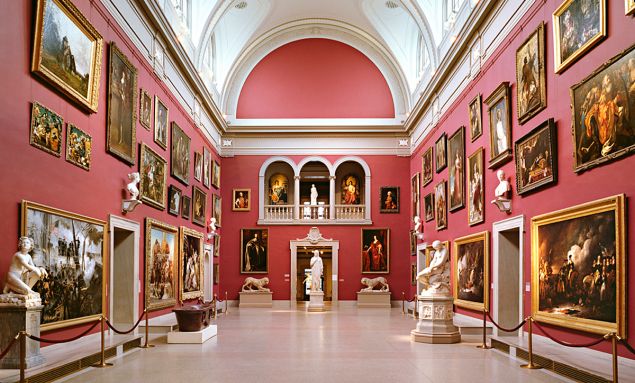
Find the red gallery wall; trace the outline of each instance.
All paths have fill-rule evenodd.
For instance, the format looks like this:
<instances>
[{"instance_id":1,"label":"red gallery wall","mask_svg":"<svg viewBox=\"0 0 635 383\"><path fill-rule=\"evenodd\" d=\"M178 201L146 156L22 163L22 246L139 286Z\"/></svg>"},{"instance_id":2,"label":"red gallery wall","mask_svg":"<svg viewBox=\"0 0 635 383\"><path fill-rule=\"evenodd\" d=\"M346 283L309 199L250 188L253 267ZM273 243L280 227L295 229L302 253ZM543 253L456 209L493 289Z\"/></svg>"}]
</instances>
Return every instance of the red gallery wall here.
<instances>
[{"instance_id":1,"label":"red gallery wall","mask_svg":"<svg viewBox=\"0 0 635 383\"><path fill-rule=\"evenodd\" d=\"M32 1L3 1L2 26L0 33L0 44L5 57L0 63L0 77L3 90L0 94L0 127L0 209L2 216L0 235L0 280L4 280L12 256L16 251L20 223L19 202L25 199L108 222L109 214L121 216L121 202L127 182L127 174L138 170L138 158L135 166L129 166L106 152L107 87L108 69L108 46L105 44L101 68L102 75L99 90L99 108L97 113L89 114L83 112L74 104L31 75L30 70L33 22L35 9ZM153 96L158 95L169 109L169 118L180 126L192 140L191 149L202 152L204 145L213 152L213 159L220 160L216 153L162 82L100 3L86 0L73 2L103 37L105 43L114 41L138 70L138 87L145 89ZM35 100L56 112L67 122L72 122L93 137L91 171L86 171L66 161L64 148L61 159L29 145L31 104ZM205 232L204 228L144 204L124 217L141 224L140 261L140 281L144 282L144 245L145 217L151 217L174 226L186 226ZM148 145L169 162L169 150L164 150L153 142L153 135L137 121L137 141ZM167 182L181 188L185 195L191 196L193 183L209 193L220 193L216 189L208 190L192 177L193 171L191 167L189 187L169 176ZM62 330L47 332L46 337L65 338L78 333L79 329L67 328ZM143 308L143 286L140 295L140 313ZM208 195L208 216L211 208L211 197ZM157 315L170 311L164 310L150 314Z\"/></svg>"},{"instance_id":2,"label":"red gallery wall","mask_svg":"<svg viewBox=\"0 0 635 383\"><path fill-rule=\"evenodd\" d=\"M571 115L569 89L605 62L634 43L633 34L635 23L633 17L624 15L624 3L619 1L608 1L608 37L560 75L554 74L552 14L562 1L549 0L535 4L484 65L478 77L472 81L442 117L437 126L419 146L411 158L411 174L421 171L421 155L445 132L449 136L461 126L468 126L468 104L479 92L486 99L502 81L508 81L512 86L512 139L516 141L548 118L554 118L557 125L558 157L558 183L526 196L517 196L515 188L515 166L513 160L501 167L514 185L513 210L511 215L504 214L488 202L494 198L494 188L498 185L495 170L485 169L485 222L471 227L467 224L467 207L448 214L448 229L437 232L433 221L424 224L425 237L429 241L436 239L452 241L456 238L487 230L492 233L492 223L522 214L525 218L524 249L524 272L523 285L530 282L531 269L530 258L531 250L530 243L531 217L625 192L627 199L626 219L630 226L628 240L627 281L632 281L635 274L635 264L632 260L635 253L635 243L632 239L632 228L635 217L635 209L632 199L635 195L635 179L632 175L635 164L635 156L630 156L592 169L579 175L573 172L573 144L571 132ZM516 112L516 92L515 51L537 27L541 21L545 22L546 42L547 108L523 125L518 124ZM481 146L485 148L485 165L487 169L489 154L489 124L487 116L487 106L483 104L483 135L472 143L466 130L466 158ZM559 339L572 342L581 342L598 336L545 325ZM635 296L635 284L627 282L629 302L627 306L627 325L629 329L635 328L635 313L631 304ZM421 189L421 197L433 191L434 185L443 180L448 180L448 168L438 174L434 173L433 181ZM524 315L531 315L531 297L529 292L524 292ZM481 318L481 313L457 308L458 313ZM596 348L610 353L610 344L606 341ZM634 357L620 348L620 356ZM490 294L490 301L496 299Z\"/></svg>"}]
</instances>

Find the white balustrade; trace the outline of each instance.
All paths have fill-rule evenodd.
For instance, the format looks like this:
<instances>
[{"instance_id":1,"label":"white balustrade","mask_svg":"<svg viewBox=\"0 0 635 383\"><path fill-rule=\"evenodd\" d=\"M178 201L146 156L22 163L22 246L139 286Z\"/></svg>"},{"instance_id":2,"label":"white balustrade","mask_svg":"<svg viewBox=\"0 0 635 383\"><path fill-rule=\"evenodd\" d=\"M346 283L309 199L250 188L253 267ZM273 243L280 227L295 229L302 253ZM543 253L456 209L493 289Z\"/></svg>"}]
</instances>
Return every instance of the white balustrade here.
<instances>
[{"instance_id":1,"label":"white balustrade","mask_svg":"<svg viewBox=\"0 0 635 383\"><path fill-rule=\"evenodd\" d=\"M265 220L278 221L284 220L287 221L293 220L294 216L293 214L294 210L294 205L265 205Z\"/></svg>"},{"instance_id":2,"label":"white balustrade","mask_svg":"<svg viewBox=\"0 0 635 383\"><path fill-rule=\"evenodd\" d=\"M329 205L324 204L323 202L320 202L316 205L312 205L308 203L304 203L301 208L301 212L302 220L328 220L330 217L329 210Z\"/></svg>"},{"instance_id":3,"label":"white balustrade","mask_svg":"<svg viewBox=\"0 0 635 383\"><path fill-rule=\"evenodd\" d=\"M363 220L365 217L365 205L335 205L335 220Z\"/></svg>"}]
</instances>

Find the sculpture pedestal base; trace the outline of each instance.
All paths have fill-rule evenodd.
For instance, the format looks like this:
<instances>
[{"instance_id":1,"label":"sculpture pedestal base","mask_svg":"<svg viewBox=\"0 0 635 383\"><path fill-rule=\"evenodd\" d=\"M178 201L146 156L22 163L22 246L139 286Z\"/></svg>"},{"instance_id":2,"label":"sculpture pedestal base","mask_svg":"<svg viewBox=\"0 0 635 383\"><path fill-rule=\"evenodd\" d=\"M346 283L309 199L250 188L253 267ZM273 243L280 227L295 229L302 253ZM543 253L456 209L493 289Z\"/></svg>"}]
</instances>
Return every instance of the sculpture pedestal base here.
<instances>
[{"instance_id":1,"label":"sculpture pedestal base","mask_svg":"<svg viewBox=\"0 0 635 383\"><path fill-rule=\"evenodd\" d=\"M310 294L310 299L308 307L308 311L311 312L321 312L325 310L324 307L324 301L323 303L324 296L324 292L320 291L311 291Z\"/></svg>"},{"instance_id":2,"label":"sculpture pedestal base","mask_svg":"<svg viewBox=\"0 0 635 383\"><path fill-rule=\"evenodd\" d=\"M361 291L357 293L357 304L358 308L384 308L391 309L390 292L386 291Z\"/></svg>"},{"instance_id":3,"label":"sculpture pedestal base","mask_svg":"<svg viewBox=\"0 0 635 383\"><path fill-rule=\"evenodd\" d=\"M243 291L239 292L239 308L272 308L272 292L263 291L259 291Z\"/></svg>"},{"instance_id":4,"label":"sculpture pedestal base","mask_svg":"<svg viewBox=\"0 0 635 383\"><path fill-rule=\"evenodd\" d=\"M203 330L192 332L188 332L172 331L168 333L167 340L167 344L201 344L213 337L217 335L217 325L210 325Z\"/></svg>"},{"instance_id":5,"label":"sculpture pedestal base","mask_svg":"<svg viewBox=\"0 0 635 383\"><path fill-rule=\"evenodd\" d=\"M416 342L440 344L460 343L461 337L458 329L453 323L453 298L446 294L440 294L436 295L422 295L418 296L418 307L419 321L415 329L411 331L411 339Z\"/></svg>"},{"instance_id":6,"label":"sculpture pedestal base","mask_svg":"<svg viewBox=\"0 0 635 383\"><path fill-rule=\"evenodd\" d=\"M28 307L17 305L10 305L0 305L0 350L4 350L18 333L23 330L32 335L40 337L40 322L42 306ZM44 362L44 358L40 352L40 343L27 338L26 343L26 368L31 368ZM20 343L16 342L5 357L0 360L0 368L5 369L16 369L20 368Z\"/></svg>"}]
</instances>

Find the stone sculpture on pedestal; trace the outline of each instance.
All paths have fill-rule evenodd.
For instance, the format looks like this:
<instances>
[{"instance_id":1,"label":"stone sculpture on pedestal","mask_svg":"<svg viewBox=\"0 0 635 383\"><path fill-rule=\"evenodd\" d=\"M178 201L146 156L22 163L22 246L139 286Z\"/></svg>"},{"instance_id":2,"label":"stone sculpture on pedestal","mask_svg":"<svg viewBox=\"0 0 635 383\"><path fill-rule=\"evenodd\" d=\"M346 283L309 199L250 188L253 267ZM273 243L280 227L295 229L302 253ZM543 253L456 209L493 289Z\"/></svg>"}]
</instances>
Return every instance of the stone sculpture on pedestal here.
<instances>
[{"instance_id":1,"label":"stone sculpture on pedestal","mask_svg":"<svg viewBox=\"0 0 635 383\"><path fill-rule=\"evenodd\" d=\"M263 287L269 283L269 279L270 278L266 277L259 279L251 277L247 277L244 282L240 291L244 292L257 291L270 292L270 288Z\"/></svg>"},{"instance_id":2,"label":"stone sculpture on pedestal","mask_svg":"<svg viewBox=\"0 0 635 383\"><path fill-rule=\"evenodd\" d=\"M324 311L324 305L323 301L324 293L321 285L322 280L321 279L323 271L323 262L320 256L320 252L317 249L313 251L313 256L310 261L311 271L311 281L310 300L308 308L308 311Z\"/></svg>"},{"instance_id":3,"label":"stone sculpture on pedestal","mask_svg":"<svg viewBox=\"0 0 635 383\"><path fill-rule=\"evenodd\" d=\"M385 292L389 291L389 286L385 277L377 277L375 278L361 278L361 284L367 286L361 290L359 292ZM375 290L376 286L380 286L380 290Z\"/></svg>"}]
</instances>

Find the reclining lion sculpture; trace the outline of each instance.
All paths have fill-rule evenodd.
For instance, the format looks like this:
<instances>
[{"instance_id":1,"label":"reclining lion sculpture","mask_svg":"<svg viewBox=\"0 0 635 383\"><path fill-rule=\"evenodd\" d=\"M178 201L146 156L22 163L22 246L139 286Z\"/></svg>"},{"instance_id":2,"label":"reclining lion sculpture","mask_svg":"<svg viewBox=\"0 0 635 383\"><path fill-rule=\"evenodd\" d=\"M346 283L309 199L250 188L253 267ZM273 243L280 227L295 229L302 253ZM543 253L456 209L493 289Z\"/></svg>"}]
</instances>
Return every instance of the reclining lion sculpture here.
<instances>
[{"instance_id":1,"label":"reclining lion sculpture","mask_svg":"<svg viewBox=\"0 0 635 383\"><path fill-rule=\"evenodd\" d=\"M269 283L269 279L270 278L266 277L259 279L251 277L247 277L245 280L241 290L245 292L257 290L258 291L270 292L270 288L263 287Z\"/></svg>"},{"instance_id":2,"label":"reclining lion sculpture","mask_svg":"<svg viewBox=\"0 0 635 383\"><path fill-rule=\"evenodd\" d=\"M385 277L377 277L375 278L363 278L361 279L361 283L367 287L362 289L361 291L363 292L374 291L389 291L389 286ZM376 286L381 286L379 290L374 290Z\"/></svg>"}]
</instances>

